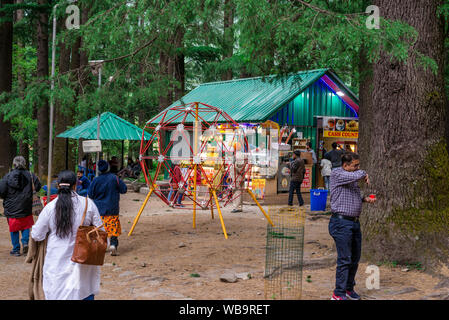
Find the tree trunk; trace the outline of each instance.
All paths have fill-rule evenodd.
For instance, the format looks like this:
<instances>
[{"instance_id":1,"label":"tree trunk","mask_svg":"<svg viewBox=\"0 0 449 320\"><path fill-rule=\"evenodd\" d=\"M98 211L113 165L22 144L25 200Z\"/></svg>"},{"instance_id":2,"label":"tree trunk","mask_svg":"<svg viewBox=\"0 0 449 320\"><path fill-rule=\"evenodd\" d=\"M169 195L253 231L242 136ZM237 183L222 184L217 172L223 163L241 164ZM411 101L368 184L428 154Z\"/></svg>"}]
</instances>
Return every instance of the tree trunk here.
<instances>
[{"instance_id":1,"label":"tree trunk","mask_svg":"<svg viewBox=\"0 0 449 320\"><path fill-rule=\"evenodd\" d=\"M170 105L172 99L170 95L172 91L170 88L169 82L171 78L172 73L169 72L173 70L170 66L171 62L170 56L162 49L160 52L159 63L159 72L161 79L165 85L163 85L159 99L159 111L161 111Z\"/></svg>"},{"instance_id":2,"label":"tree trunk","mask_svg":"<svg viewBox=\"0 0 449 320\"><path fill-rule=\"evenodd\" d=\"M73 106L62 105L59 101L55 105L55 136L65 131L67 127L73 124ZM66 150L66 139L59 138L55 138L54 142L53 163L52 174L57 174L63 170L65 170ZM59 75L68 72L70 68L70 56L71 50L61 41L59 45ZM60 28L64 28L64 21L60 20L58 24Z\"/></svg>"},{"instance_id":3,"label":"tree trunk","mask_svg":"<svg viewBox=\"0 0 449 320\"><path fill-rule=\"evenodd\" d=\"M42 103L38 106L37 115L38 152L38 174L40 178L46 180L48 165L49 130L49 108L48 99L44 98ZM38 12L37 33L37 78L45 82L48 80L49 66L48 62L49 54L48 44L49 38L48 31L49 23L48 13L43 11ZM48 5L48 0L38 0L38 5Z\"/></svg>"},{"instance_id":4,"label":"tree trunk","mask_svg":"<svg viewBox=\"0 0 449 320\"><path fill-rule=\"evenodd\" d=\"M17 71L18 93L20 98L23 99L26 86L26 75L25 71L22 66L17 65ZM26 159L27 167L29 168L30 147L25 139L22 139L18 142L19 146L19 154ZM24 10L19 8L16 12L15 18L15 22L20 22L24 17ZM21 40L17 40L17 45L21 50L25 47ZM22 53L18 53L16 59L20 60L24 59ZM15 4L22 4L24 0L15 0Z\"/></svg>"},{"instance_id":5,"label":"tree trunk","mask_svg":"<svg viewBox=\"0 0 449 320\"><path fill-rule=\"evenodd\" d=\"M177 82L174 87L174 100L176 101L181 98L184 94L185 90L185 57L183 52L178 51L185 47L183 42L185 31L183 27L178 27L176 31L175 37L174 46L176 50L174 60L174 77Z\"/></svg>"},{"instance_id":6,"label":"tree trunk","mask_svg":"<svg viewBox=\"0 0 449 320\"><path fill-rule=\"evenodd\" d=\"M365 205L362 223L365 241L364 246L364 256L372 261L396 261L404 263L420 262L430 267L435 266L437 262L447 263L449 243L448 239L449 221L449 161L445 131L447 100L445 95L443 74L445 57L443 19L437 18L437 8L443 2L435 0L412 1L404 0L399 1L377 0L374 4L381 8L381 15L387 19L400 20L414 27L419 33L419 37L413 48L436 61L439 67L437 75L419 65L414 51L410 51L409 60L405 63L394 61L386 53L382 53L379 60L374 64L372 78L368 77L361 86L361 118L360 149L362 153L362 165L371 177L372 186L363 188L365 192L376 193L378 201L375 205ZM371 100L367 105L366 115L364 109L366 100ZM364 128L366 120L368 128Z\"/></svg>"},{"instance_id":7,"label":"tree trunk","mask_svg":"<svg viewBox=\"0 0 449 320\"><path fill-rule=\"evenodd\" d=\"M88 82L90 70L88 66L88 58L86 52L82 51L81 47L83 42L82 38L78 38L75 42L72 48L68 48L64 43L60 43L59 73L62 74L70 70L74 70L71 76L71 80L75 85L76 98L73 105L67 106L60 105L56 108L55 117L55 132L58 134L65 131L70 126L74 125L75 106L77 98L82 92L82 87L86 86ZM66 165L66 157L68 160L68 169L73 171L76 167L77 161L74 150L78 145L76 141L69 139L68 148L66 148L66 139L56 138L54 144L54 168L53 173L57 173L65 169ZM81 24L84 24L88 19L89 8L84 6L81 10ZM64 19L59 22L60 28L64 28Z\"/></svg>"},{"instance_id":8,"label":"tree trunk","mask_svg":"<svg viewBox=\"0 0 449 320\"><path fill-rule=\"evenodd\" d=\"M223 58L225 59L233 57L234 41L234 34L233 27L235 6L234 5L233 0L224 0L224 21L223 46L222 44L223 52ZM222 80L232 80L233 73L231 68L227 68L225 72L222 75Z\"/></svg>"},{"instance_id":9,"label":"tree trunk","mask_svg":"<svg viewBox=\"0 0 449 320\"><path fill-rule=\"evenodd\" d=\"M0 24L0 94L4 92L10 92L12 88L12 59L13 37L13 15L10 13L10 21L6 21ZM3 115L0 113L0 135L2 142L2 150L0 154L0 176L2 176L8 172L16 152L16 143L10 134L11 130L11 124L8 122L3 120ZM2 8L6 5L13 4L14 0L1 0L0 5ZM4 14L0 14L0 18L6 17Z\"/></svg>"},{"instance_id":10,"label":"tree trunk","mask_svg":"<svg viewBox=\"0 0 449 320\"><path fill-rule=\"evenodd\" d=\"M18 66L17 76L19 88L19 93L21 98L24 98L24 91L26 87L26 76L25 72L21 66ZM20 22L24 17L24 10L19 8L16 12L16 22ZM22 49L25 47L23 43L19 40L18 43L18 47ZM24 0L15 0L16 4L22 4ZM19 54L21 55L17 57L18 60L23 58L22 54Z\"/></svg>"}]
</instances>

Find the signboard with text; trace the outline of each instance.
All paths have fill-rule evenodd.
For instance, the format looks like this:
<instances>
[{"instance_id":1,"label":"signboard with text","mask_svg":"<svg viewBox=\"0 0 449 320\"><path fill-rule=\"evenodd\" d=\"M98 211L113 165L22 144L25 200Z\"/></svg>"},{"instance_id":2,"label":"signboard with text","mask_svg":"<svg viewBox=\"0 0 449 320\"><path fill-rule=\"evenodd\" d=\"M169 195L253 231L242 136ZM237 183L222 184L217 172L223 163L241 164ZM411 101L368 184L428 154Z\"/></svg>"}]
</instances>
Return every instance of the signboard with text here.
<instances>
[{"instance_id":1,"label":"signboard with text","mask_svg":"<svg viewBox=\"0 0 449 320\"><path fill-rule=\"evenodd\" d=\"M331 117L323 117L323 136L329 138L351 138L358 139L359 123L358 119L346 119Z\"/></svg>"},{"instance_id":2,"label":"signboard with text","mask_svg":"<svg viewBox=\"0 0 449 320\"><path fill-rule=\"evenodd\" d=\"M312 186L312 166L310 165L306 165L305 168L306 170L303 181L301 185L301 189L310 189Z\"/></svg>"},{"instance_id":3,"label":"signboard with text","mask_svg":"<svg viewBox=\"0 0 449 320\"><path fill-rule=\"evenodd\" d=\"M83 152L86 153L102 152L101 140L86 140L82 142Z\"/></svg>"}]
</instances>

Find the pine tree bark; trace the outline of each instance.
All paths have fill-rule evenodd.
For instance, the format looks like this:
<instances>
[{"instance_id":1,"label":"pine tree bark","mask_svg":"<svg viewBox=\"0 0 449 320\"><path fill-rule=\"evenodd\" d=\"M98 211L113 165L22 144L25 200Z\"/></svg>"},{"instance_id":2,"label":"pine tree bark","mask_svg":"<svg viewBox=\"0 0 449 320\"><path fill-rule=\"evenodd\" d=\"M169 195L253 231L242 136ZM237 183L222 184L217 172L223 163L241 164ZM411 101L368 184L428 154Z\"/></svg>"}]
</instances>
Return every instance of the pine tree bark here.
<instances>
[{"instance_id":1,"label":"pine tree bark","mask_svg":"<svg viewBox=\"0 0 449 320\"><path fill-rule=\"evenodd\" d=\"M12 88L12 59L13 37L13 16L11 12L10 17L10 21L6 21L0 24L0 93L6 92L10 92ZM0 113L0 135L2 142L2 151L0 154L0 176L2 176L8 172L12 164L12 160L16 153L16 143L10 134L11 130L11 124L3 119L3 115ZM6 5L13 4L14 0L1 0L0 5L2 8ZM5 14L0 14L0 18L4 18Z\"/></svg>"},{"instance_id":2,"label":"pine tree bark","mask_svg":"<svg viewBox=\"0 0 449 320\"><path fill-rule=\"evenodd\" d=\"M37 106L37 113L38 157L38 176L46 181L48 166L49 128L49 104L47 98L43 98L43 102ZM49 59L49 50L48 46L49 36L48 31L49 23L48 13L45 11L39 11L37 22L37 78L45 82L48 80L49 68L48 57ZM48 5L48 0L38 0L38 5Z\"/></svg>"},{"instance_id":3,"label":"pine tree bark","mask_svg":"<svg viewBox=\"0 0 449 320\"><path fill-rule=\"evenodd\" d=\"M400 1L377 0L373 3L378 6L383 17L390 20L400 20L414 27L419 33L418 39L412 48L435 60L438 65L438 74L434 74L430 69L425 70L418 62L416 51L411 50L407 63L391 60L390 56L382 52L379 60L373 66L372 79L369 75L361 85L360 144L362 165L371 177L371 187L364 187L365 192L376 193L378 201L376 205L365 205L362 221L362 229L364 233L364 255L372 261L396 261L405 263L420 262L430 267L447 262L449 243L449 180L447 176L449 171L448 142L446 138L447 100L445 94L443 73L445 62L444 39L444 21L437 17L437 8L443 2L438 0Z\"/></svg>"},{"instance_id":4,"label":"pine tree bark","mask_svg":"<svg viewBox=\"0 0 449 320\"><path fill-rule=\"evenodd\" d=\"M24 92L27 84L26 81L26 76L25 72L22 67L18 66L17 71L17 77L19 93L20 98L24 99ZM29 167L30 146L26 141L22 140L18 142L19 146L19 154L26 159L27 167ZM16 22L20 22L24 17L24 10L19 8L16 12ZM19 40L18 40L17 44L20 49L22 49L25 47L23 43ZM15 4L22 4L24 0L15 0ZM23 59L23 55L20 53L17 58L18 60Z\"/></svg>"},{"instance_id":5,"label":"pine tree bark","mask_svg":"<svg viewBox=\"0 0 449 320\"><path fill-rule=\"evenodd\" d=\"M83 38L78 38L72 47L67 47L65 43L61 42L59 46L59 74L67 73L69 70L73 70L71 76L71 82L74 83L76 95L73 105L57 105L55 112L55 132L58 134L68 129L68 127L74 125L75 105L78 96L82 94L82 87L86 86L88 82L90 70L88 63L87 53L82 50ZM77 159L75 151L78 145L76 141L56 138L54 142L54 152L53 156L54 170L56 174L66 168L66 158L68 170L72 170L76 169ZM89 12L89 8L84 5L81 9L81 24L83 24L88 20ZM64 28L64 20L59 21L59 29ZM80 160L83 155L81 150ZM65 149L68 142L68 150Z\"/></svg>"},{"instance_id":6,"label":"pine tree bark","mask_svg":"<svg viewBox=\"0 0 449 320\"><path fill-rule=\"evenodd\" d=\"M184 46L183 39L184 41L185 29L180 25L176 30L175 37L174 46L176 50L174 60L174 78L176 81L174 88L174 102L181 98L184 94L185 90L185 58L184 54L182 50Z\"/></svg>"},{"instance_id":7,"label":"pine tree bark","mask_svg":"<svg viewBox=\"0 0 449 320\"><path fill-rule=\"evenodd\" d=\"M159 98L159 111L161 111L170 105L172 98L171 93L172 95L172 90L169 84L173 73L173 67L171 66L172 60L167 52L163 48L160 52L159 61L159 73L164 84L161 91L161 94Z\"/></svg>"},{"instance_id":8,"label":"pine tree bark","mask_svg":"<svg viewBox=\"0 0 449 320\"><path fill-rule=\"evenodd\" d=\"M234 20L235 4L234 6L233 0L224 0L224 19L223 24L224 28L222 49L223 47L223 59L231 58L233 56L234 42L234 32L233 28ZM221 80L232 80L233 75L232 68L227 68L225 72L222 75Z\"/></svg>"},{"instance_id":9,"label":"pine tree bark","mask_svg":"<svg viewBox=\"0 0 449 320\"><path fill-rule=\"evenodd\" d=\"M55 136L65 131L67 127L73 124L74 109L73 106L62 105L59 101L55 105ZM66 139L59 138L55 138L54 142L53 163L52 173L57 174L65 169L66 161ZM59 44L59 61L58 66L59 74L64 74L70 70L70 61L71 51L70 47L67 47L65 43L61 41ZM58 24L60 29L64 27L64 21L62 20L58 22ZM74 168L69 166L70 170Z\"/></svg>"}]
</instances>

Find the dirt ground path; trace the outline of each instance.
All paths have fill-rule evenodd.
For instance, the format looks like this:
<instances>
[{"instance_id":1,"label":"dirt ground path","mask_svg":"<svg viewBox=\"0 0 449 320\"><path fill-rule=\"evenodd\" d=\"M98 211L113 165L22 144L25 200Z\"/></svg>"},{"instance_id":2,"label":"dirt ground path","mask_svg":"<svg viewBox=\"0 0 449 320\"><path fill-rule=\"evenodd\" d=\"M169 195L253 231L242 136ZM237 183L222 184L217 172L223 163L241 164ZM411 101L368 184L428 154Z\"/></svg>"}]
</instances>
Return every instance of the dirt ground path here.
<instances>
[{"instance_id":1,"label":"dirt ground path","mask_svg":"<svg viewBox=\"0 0 449 320\"><path fill-rule=\"evenodd\" d=\"M127 235L133 220L145 196L138 193L129 193L122 196L121 205L122 234L119 240L119 256L113 257L107 254L105 263L101 270L101 293L95 298L100 300L167 299L212 299L259 300L264 299L264 271L267 222L256 206L244 205L244 213L231 213L229 208L223 208L223 216L229 238L225 241L217 213L212 221L209 210L198 211L196 229L192 229L192 211L168 208L158 198L152 198L143 213L132 235ZM335 280L335 248L327 230L329 217L324 215L320 216L308 211L306 217L302 299L330 300ZM363 262L359 267L356 290L365 299L442 299L449 295L449 287L445 286L438 290L433 289L441 280L418 270L404 270L404 266L396 266L385 264L380 266L380 289L368 290L365 284L368 275L364 272L370 263ZM27 287L31 265L24 263L25 258L9 256L11 245L6 219L0 216L0 299L28 300ZM229 283L220 281L220 276L226 273L250 274L250 279Z\"/></svg>"}]
</instances>

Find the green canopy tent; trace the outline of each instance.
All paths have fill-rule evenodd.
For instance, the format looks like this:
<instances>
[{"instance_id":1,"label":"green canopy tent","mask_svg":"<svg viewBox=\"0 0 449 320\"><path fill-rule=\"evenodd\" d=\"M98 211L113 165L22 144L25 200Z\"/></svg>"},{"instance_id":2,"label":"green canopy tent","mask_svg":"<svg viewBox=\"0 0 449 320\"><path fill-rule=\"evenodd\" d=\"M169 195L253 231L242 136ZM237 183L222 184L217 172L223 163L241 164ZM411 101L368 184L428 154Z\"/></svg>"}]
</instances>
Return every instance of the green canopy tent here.
<instances>
[{"instance_id":1,"label":"green canopy tent","mask_svg":"<svg viewBox=\"0 0 449 320\"><path fill-rule=\"evenodd\" d=\"M99 127L100 135L99 140L122 140L122 165L123 167L124 140L151 140L151 135L135 125L125 120L110 112L105 112L100 115L100 122ZM58 138L74 139L97 140L97 127L98 117L94 117L77 126L63 132L56 136ZM68 166L68 150L66 149L66 169ZM66 148L68 147L68 143L66 143Z\"/></svg>"}]
</instances>

